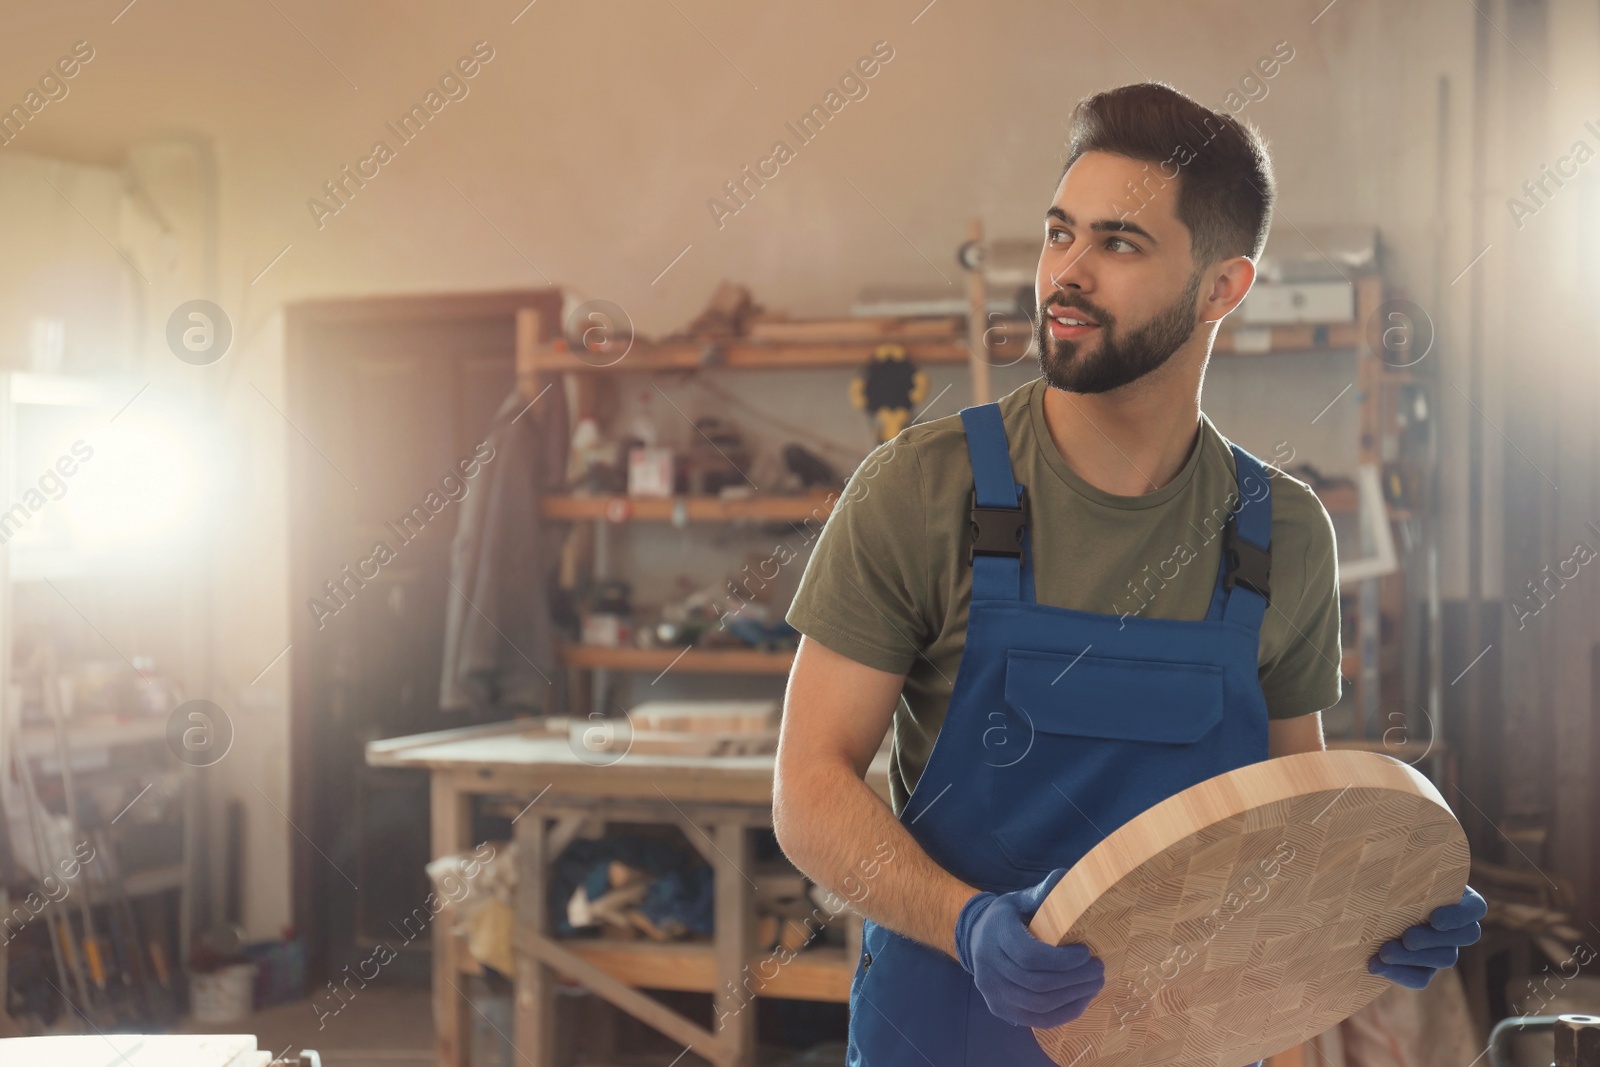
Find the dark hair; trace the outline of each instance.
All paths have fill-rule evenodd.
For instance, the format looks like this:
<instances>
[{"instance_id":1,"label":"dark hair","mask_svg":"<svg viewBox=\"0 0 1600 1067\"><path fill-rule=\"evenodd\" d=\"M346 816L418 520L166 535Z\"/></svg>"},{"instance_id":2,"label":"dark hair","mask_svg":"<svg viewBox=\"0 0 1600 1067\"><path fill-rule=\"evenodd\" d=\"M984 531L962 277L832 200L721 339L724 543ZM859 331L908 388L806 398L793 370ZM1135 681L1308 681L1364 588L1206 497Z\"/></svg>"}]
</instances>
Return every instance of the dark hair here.
<instances>
[{"instance_id":1,"label":"dark hair","mask_svg":"<svg viewBox=\"0 0 1600 1067\"><path fill-rule=\"evenodd\" d=\"M1165 166L1151 173L1157 184L1179 177L1176 215L1189 230L1196 271L1226 258L1245 256L1257 261L1265 244L1276 193L1271 161L1263 138L1253 125L1207 108L1168 85L1146 81L1098 93L1080 100L1072 115L1068 154L1063 176L1085 152L1098 151Z\"/></svg>"}]
</instances>

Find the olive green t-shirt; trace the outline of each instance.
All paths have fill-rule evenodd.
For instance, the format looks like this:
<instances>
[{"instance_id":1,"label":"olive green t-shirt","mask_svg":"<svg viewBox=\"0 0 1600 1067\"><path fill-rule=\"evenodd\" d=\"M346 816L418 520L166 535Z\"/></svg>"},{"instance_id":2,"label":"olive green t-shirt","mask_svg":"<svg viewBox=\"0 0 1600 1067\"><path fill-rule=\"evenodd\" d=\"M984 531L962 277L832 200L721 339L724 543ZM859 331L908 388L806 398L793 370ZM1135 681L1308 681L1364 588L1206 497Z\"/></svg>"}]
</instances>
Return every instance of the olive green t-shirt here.
<instances>
[{"instance_id":1,"label":"olive green t-shirt","mask_svg":"<svg viewBox=\"0 0 1600 1067\"><path fill-rule=\"evenodd\" d=\"M968 554L973 479L963 421L953 415L911 426L873 450L854 472L819 534L786 619L809 638L864 664L906 677L893 719L890 781L893 810L900 813L926 764L951 698L965 639L972 580ZM1039 377L998 400L1015 479L1027 486L1036 600L1042 604L1104 614L1200 621L1207 613L1221 559L1221 528L1239 497L1232 451L1207 416L1201 415L1198 442L1178 476L1155 492L1131 497L1107 493L1087 483L1069 467L1049 434L1043 404L1047 384ZM1259 677L1271 719L1288 718L1330 708L1340 699L1340 621L1336 549L1332 521L1310 486L1268 465L1272 481L1270 601L1261 627Z\"/></svg>"}]
</instances>

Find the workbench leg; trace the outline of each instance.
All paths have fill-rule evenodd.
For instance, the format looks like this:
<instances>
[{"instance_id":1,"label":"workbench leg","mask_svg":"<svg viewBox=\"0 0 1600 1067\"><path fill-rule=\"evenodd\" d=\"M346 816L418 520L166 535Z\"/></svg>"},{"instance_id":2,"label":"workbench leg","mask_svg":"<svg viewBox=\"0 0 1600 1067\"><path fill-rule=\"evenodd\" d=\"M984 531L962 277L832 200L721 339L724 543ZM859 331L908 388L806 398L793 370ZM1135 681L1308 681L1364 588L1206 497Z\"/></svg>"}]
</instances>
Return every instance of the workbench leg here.
<instances>
[{"instance_id":1,"label":"workbench leg","mask_svg":"<svg viewBox=\"0 0 1600 1067\"><path fill-rule=\"evenodd\" d=\"M455 935L453 909L445 906L433 921L433 1003L437 1067L464 1067L468 1060L463 1036L469 1033L466 1014L468 1003L460 989L461 975L459 940ZM434 772L430 779L431 849L433 858L467 850L471 835L471 796L458 791L451 776Z\"/></svg>"},{"instance_id":2,"label":"workbench leg","mask_svg":"<svg viewBox=\"0 0 1600 1067\"><path fill-rule=\"evenodd\" d=\"M555 1067L555 974L535 957L516 950L514 1044L519 1054L518 1063L530 1063L537 1067ZM515 827L517 880L516 885L515 926L541 937L550 936L547 907L549 867L547 819L542 812L527 810L520 816Z\"/></svg>"},{"instance_id":3,"label":"workbench leg","mask_svg":"<svg viewBox=\"0 0 1600 1067\"><path fill-rule=\"evenodd\" d=\"M617 1061L617 1037L626 1014L619 1008L600 997L591 995L585 998L587 1009L587 1018L594 1022L588 1033L590 1044L585 1051L595 1063L610 1064Z\"/></svg>"},{"instance_id":4,"label":"workbench leg","mask_svg":"<svg viewBox=\"0 0 1600 1067\"><path fill-rule=\"evenodd\" d=\"M756 1007L752 990L760 986L759 976L745 970L754 950L753 912L753 891L747 876L751 854L748 826L732 820L717 823L712 831L718 857L714 867L714 935L717 981L714 997L714 1029L721 1041L719 1067L750 1067L754 1062L756 1031Z\"/></svg>"}]
</instances>

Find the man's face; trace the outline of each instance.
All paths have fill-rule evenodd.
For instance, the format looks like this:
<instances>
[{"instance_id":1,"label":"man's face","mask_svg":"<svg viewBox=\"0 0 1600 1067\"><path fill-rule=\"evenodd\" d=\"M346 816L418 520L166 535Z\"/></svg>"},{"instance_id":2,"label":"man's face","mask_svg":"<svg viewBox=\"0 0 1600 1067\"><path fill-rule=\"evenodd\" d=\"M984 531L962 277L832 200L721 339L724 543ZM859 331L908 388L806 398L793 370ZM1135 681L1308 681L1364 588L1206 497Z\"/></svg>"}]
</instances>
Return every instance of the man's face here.
<instances>
[{"instance_id":1,"label":"man's face","mask_svg":"<svg viewBox=\"0 0 1600 1067\"><path fill-rule=\"evenodd\" d=\"M1063 178L1045 218L1046 236L1036 278L1038 309L1036 333L1041 373L1049 386L1077 393L1101 393L1129 384L1160 368L1190 339L1199 320L1197 301L1203 272L1193 268L1188 228L1175 216L1179 177L1165 178L1161 166L1099 151L1082 155ZM1087 321L1085 325L1069 325L1067 318Z\"/></svg>"}]
</instances>

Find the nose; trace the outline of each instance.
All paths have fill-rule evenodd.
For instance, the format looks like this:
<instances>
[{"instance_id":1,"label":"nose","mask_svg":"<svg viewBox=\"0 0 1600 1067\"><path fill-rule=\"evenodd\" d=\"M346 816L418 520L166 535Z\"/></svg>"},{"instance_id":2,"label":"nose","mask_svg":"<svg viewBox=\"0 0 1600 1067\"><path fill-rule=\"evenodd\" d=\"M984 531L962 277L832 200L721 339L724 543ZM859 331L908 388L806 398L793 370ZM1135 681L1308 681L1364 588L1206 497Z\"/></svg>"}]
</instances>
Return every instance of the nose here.
<instances>
[{"instance_id":1,"label":"nose","mask_svg":"<svg viewBox=\"0 0 1600 1067\"><path fill-rule=\"evenodd\" d=\"M1088 252L1091 246L1082 242L1075 243L1063 249L1046 251L1041 259L1038 283L1040 291L1041 302L1046 301L1055 291L1070 289L1093 291L1094 285Z\"/></svg>"}]
</instances>

